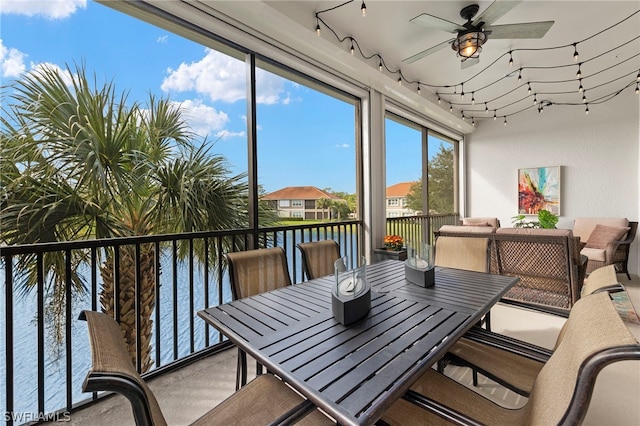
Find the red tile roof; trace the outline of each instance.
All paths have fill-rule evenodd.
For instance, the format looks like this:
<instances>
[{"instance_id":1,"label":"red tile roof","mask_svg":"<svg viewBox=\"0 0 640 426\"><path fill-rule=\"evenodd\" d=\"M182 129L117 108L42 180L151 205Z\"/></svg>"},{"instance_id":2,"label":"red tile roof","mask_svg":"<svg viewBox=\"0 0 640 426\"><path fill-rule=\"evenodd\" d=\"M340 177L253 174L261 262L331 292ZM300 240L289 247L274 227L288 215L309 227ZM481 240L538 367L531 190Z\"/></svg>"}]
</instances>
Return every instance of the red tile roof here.
<instances>
[{"instance_id":1,"label":"red tile roof","mask_svg":"<svg viewBox=\"0 0 640 426\"><path fill-rule=\"evenodd\" d=\"M409 192L412 185L417 182L401 182L386 188L386 197L406 197Z\"/></svg>"},{"instance_id":2,"label":"red tile roof","mask_svg":"<svg viewBox=\"0 0 640 426\"><path fill-rule=\"evenodd\" d=\"M316 200L324 198L334 200L340 200L340 198L316 187L310 186L300 186L296 187L286 187L268 194L262 197L263 200Z\"/></svg>"}]
</instances>

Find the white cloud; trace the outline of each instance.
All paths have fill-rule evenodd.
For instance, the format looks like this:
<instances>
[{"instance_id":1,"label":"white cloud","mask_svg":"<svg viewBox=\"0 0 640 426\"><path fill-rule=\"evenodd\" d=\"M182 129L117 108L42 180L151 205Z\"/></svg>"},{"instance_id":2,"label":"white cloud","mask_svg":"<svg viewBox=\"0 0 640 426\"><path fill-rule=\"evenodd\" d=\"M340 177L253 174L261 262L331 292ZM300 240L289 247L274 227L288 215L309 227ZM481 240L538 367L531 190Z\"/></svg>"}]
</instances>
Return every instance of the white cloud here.
<instances>
[{"instance_id":1,"label":"white cloud","mask_svg":"<svg viewBox=\"0 0 640 426\"><path fill-rule=\"evenodd\" d=\"M68 87L72 86L72 76L68 70L62 68L56 64L45 62L41 62L43 63L32 64L29 73L41 73L46 66L46 70L56 70L61 77L63 81Z\"/></svg>"},{"instance_id":2,"label":"white cloud","mask_svg":"<svg viewBox=\"0 0 640 426\"><path fill-rule=\"evenodd\" d=\"M235 137L244 137L246 136L246 132L242 131L236 132L232 132L227 130L223 130L218 132L217 132L215 136L216 139L229 139Z\"/></svg>"},{"instance_id":3,"label":"white cloud","mask_svg":"<svg viewBox=\"0 0 640 426\"><path fill-rule=\"evenodd\" d=\"M195 133L203 137L209 135L210 133L224 131L224 127L229 121L228 115L222 111L218 111L213 107L203 104L201 100L186 100L180 103L176 102L176 106L180 107L183 113L183 116Z\"/></svg>"},{"instance_id":4,"label":"white cloud","mask_svg":"<svg viewBox=\"0 0 640 426\"><path fill-rule=\"evenodd\" d=\"M168 39L168 35L164 35L157 38L156 42L159 43L163 43L163 44L167 43Z\"/></svg>"},{"instance_id":5,"label":"white cloud","mask_svg":"<svg viewBox=\"0 0 640 426\"><path fill-rule=\"evenodd\" d=\"M46 18L53 19L62 19L74 14L76 10L86 8L87 0L2 0L2 6L0 9L0 14L17 14L31 16L41 15Z\"/></svg>"},{"instance_id":6,"label":"white cloud","mask_svg":"<svg viewBox=\"0 0 640 426\"><path fill-rule=\"evenodd\" d=\"M346 149L350 147L350 145L346 143L342 143L344 144L339 144L335 146L338 148Z\"/></svg>"},{"instance_id":7,"label":"white cloud","mask_svg":"<svg viewBox=\"0 0 640 426\"><path fill-rule=\"evenodd\" d=\"M167 69L168 76L164 80L161 86L162 90L167 92L174 91L178 92L195 91L199 94L207 96L213 101L235 102L246 98L246 87L245 66L244 62L210 49L205 49L206 55L199 61L188 64L183 63L176 69ZM257 103L273 104L282 102L281 96L284 91L284 79L261 70L257 70L256 77L258 90L257 97Z\"/></svg>"},{"instance_id":8,"label":"white cloud","mask_svg":"<svg viewBox=\"0 0 640 426\"><path fill-rule=\"evenodd\" d=\"M1 77L17 77L26 69L24 59L27 55L14 48L7 48L3 43L2 39L0 39L0 61Z\"/></svg>"}]
</instances>

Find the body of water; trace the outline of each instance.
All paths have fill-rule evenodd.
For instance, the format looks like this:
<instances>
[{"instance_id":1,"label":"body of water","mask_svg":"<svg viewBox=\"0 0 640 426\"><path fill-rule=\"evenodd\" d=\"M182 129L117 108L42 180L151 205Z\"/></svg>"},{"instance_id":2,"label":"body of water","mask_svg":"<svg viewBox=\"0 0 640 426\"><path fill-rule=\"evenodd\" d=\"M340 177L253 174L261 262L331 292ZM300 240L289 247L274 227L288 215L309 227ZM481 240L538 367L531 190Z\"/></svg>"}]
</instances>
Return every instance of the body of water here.
<instances>
[{"instance_id":1,"label":"body of water","mask_svg":"<svg viewBox=\"0 0 640 426\"><path fill-rule=\"evenodd\" d=\"M14 413L38 413L38 391L37 314L36 291L21 296L14 288L13 312L14 368ZM189 265L185 262L178 263L175 273L177 277L176 300L177 311L174 312L173 268L169 256L163 256L162 263L161 283L158 305L160 309L160 366L174 361L174 316L177 316L178 358L190 354L190 307ZM81 387L91 363L87 329L84 321L76 320L82 310L91 309L91 294L75 295L72 301L71 347L72 365L72 399L75 404L91 396L82 392ZM50 332L45 331L45 412L55 411L66 407L66 372L65 343L58 345ZM204 265L196 265L193 278L194 332L195 352L205 348L205 330L208 326L196 315L197 311L205 308ZM293 282L303 281L301 253L294 246L303 238L305 242L311 239L306 231L303 237L289 238L286 249L289 269ZM6 315L5 290L0 295L0 314L4 324L0 329L0 343L3 349L0 353L0 376L5 378L0 388L0 400L3 405L3 412L6 411L6 338L4 322ZM219 299L216 267L209 267L209 306L216 305ZM339 242L344 254L350 254L349 250L357 251L356 235L344 234ZM231 300L231 289L226 271L222 278L222 298L223 304ZM219 341L218 331L209 327L209 343L214 344ZM155 338L152 338L152 357L155 361ZM4 283L4 270L0 268L0 280ZM102 279L98 273L99 293ZM283 246L280 237L276 245Z\"/></svg>"}]
</instances>

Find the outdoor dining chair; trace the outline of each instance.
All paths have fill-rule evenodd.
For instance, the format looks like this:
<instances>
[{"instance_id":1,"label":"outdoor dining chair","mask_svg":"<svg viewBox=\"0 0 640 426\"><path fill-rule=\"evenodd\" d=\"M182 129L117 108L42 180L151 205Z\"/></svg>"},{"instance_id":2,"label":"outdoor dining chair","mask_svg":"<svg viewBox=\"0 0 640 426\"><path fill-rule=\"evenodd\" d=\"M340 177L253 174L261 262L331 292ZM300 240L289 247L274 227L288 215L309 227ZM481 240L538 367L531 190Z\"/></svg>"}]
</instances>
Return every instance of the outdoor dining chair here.
<instances>
[{"instance_id":1,"label":"outdoor dining chair","mask_svg":"<svg viewBox=\"0 0 640 426\"><path fill-rule=\"evenodd\" d=\"M93 311L83 311L79 318L87 321L89 340L91 349L92 365L83 384L83 392L116 392L127 398L131 405L136 426L162 426L167 424L158 401L149 387L136 370L131 359L117 322L107 314ZM259 376L192 423L197 425L266 424L271 420L294 422L300 418L299 424L318 425L334 424L330 419L320 413L310 401L304 399L283 382L271 374L265 374Z\"/></svg>"},{"instance_id":2,"label":"outdoor dining chair","mask_svg":"<svg viewBox=\"0 0 640 426\"><path fill-rule=\"evenodd\" d=\"M566 324L561 342L537 375L526 404L520 408L512 409L499 405L450 378L431 369L421 376L408 392L383 415L383 420L391 425L486 424L503 424L576 425L582 422L587 412L598 373L606 366L617 361L640 360L640 345L622 321L607 292L602 292L582 298L573 306Z\"/></svg>"},{"instance_id":3,"label":"outdoor dining chair","mask_svg":"<svg viewBox=\"0 0 640 426\"><path fill-rule=\"evenodd\" d=\"M488 273L490 260L489 249L489 238L472 238L449 236L440 236L436 239L435 246L435 252L434 265L439 266ZM490 331L490 312L488 312L480 322Z\"/></svg>"},{"instance_id":4,"label":"outdoor dining chair","mask_svg":"<svg viewBox=\"0 0 640 426\"><path fill-rule=\"evenodd\" d=\"M478 387L478 373L523 396L528 397L536 377L554 351L520 340L475 328L469 331L464 337L457 341L445 356L445 363L450 362L456 365L471 367L473 385ZM589 277L583 288L582 298L601 291L618 292L625 289L617 281L614 265L609 265L595 270ZM559 345L564 333L565 324L559 333L554 349ZM444 364L439 364L439 371L443 372Z\"/></svg>"},{"instance_id":5,"label":"outdoor dining chair","mask_svg":"<svg viewBox=\"0 0 640 426\"><path fill-rule=\"evenodd\" d=\"M334 262L340 258L340 250L337 242L333 240L322 240L317 242L299 243L297 246L301 253L302 257L303 270L308 280L334 274Z\"/></svg>"},{"instance_id":6,"label":"outdoor dining chair","mask_svg":"<svg viewBox=\"0 0 640 426\"><path fill-rule=\"evenodd\" d=\"M251 250L238 252L232 252L225 254L229 272L233 301L291 285L291 281L287 264L286 254L280 246L271 248ZM246 353L238 348L238 362L236 384L236 390L245 385L247 381L247 368ZM262 367L258 362L256 367L258 375L262 372Z\"/></svg>"}]
</instances>

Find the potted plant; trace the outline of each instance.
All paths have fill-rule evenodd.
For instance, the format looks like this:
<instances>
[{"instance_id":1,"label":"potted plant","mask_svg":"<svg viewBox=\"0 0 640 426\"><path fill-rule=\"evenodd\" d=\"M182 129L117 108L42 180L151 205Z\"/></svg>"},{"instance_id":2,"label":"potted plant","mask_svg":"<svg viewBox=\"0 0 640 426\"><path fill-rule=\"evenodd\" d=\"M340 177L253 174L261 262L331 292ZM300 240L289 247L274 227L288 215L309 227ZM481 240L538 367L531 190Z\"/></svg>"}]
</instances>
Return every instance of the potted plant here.
<instances>
[{"instance_id":1,"label":"potted plant","mask_svg":"<svg viewBox=\"0 0 640 426\"><path fill-rule=\"evenodd\" d=\"M403 237L396 235L386 235L384 238L384 247L374 249L374 260L377 262L388 259L392 259L404 261L407 257L407 251L404 245L404 241Z\"/></svg>"},{"instance_id":2,"label":"potted plant","mask_svg":"<svg viewBox=\"0 0 640 426\"><path fill-rule=\"evenodd\" d=\"M552 213L547 210L540 210L538 213L538 221L541 228L548 229L552 229L556 228L556 225L559 219L558 216Z\"/></svg>"},{"instance_id":3,"label":"potted plant","mask_svg":"<svg viewBox=\"0 0 640 426\"><path fill-rule=\"evenodd\" d=\"M537 221L525 221L526 216L523 214L517 215L512 217L512 223L514 228L533 228L554 229L559 219L559 217L547 210L540 210L537 215L538 219Z\"/></svg>"}]
</instances>

